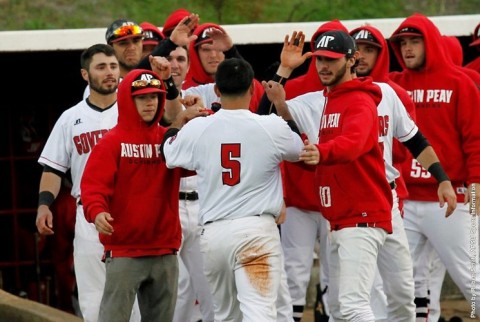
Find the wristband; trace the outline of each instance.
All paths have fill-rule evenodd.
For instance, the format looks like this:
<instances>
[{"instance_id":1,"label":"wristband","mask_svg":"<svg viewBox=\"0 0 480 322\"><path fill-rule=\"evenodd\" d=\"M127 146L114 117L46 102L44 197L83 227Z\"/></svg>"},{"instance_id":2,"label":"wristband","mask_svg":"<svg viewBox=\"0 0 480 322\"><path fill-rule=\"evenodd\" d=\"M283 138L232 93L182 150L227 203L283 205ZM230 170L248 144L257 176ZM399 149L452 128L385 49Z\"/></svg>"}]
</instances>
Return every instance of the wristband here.
<instances>
[{"instance_id":1,"label":"wristband","mask_svg":"<svg viewBox=\"0 0 480 322\"><path fill-rule=\"evenodd\" d=\"M53 202L54 202L55 198L55 196L49 191L42 191L39 193L39 197L38 206L43 205L50 207Z\"/></svg>"},{"instance_id":2,"label":"wristband","mask_svg":"<svg viewBox=\"0 0 480 322\"><path fill-rule=\"evenodd\" d=\"M289 78L285 78L277 74L275 74L272 79L274 81L281 84L283 86L285 85L288 79Z\"/></svg>"},{"instance_id":3,"label":"wristband","mask_svg":"<svg viewBox=\"0 0 480 322\"><path fill-rule=\"evenodd\" d=\"M166 92L166 99L168 100L172 100L176 99L179 95L179 92L175 85L172 75L171 77L165 80L163 80L167 94Z\"/></svg>"},{"instance_id":4,"label":"wristband","mask_svg":"<svg viewBox=\"0 0 480 322\"><path fill-rule=\"evenodd\" d=\"M449 177L448 176L441 165L440 162L435 162L430 165L428 169L428 172L432 174L432 176L436 179L438 183L440 183L444 181L450 181Z\"/></svg>"}]
</instances>

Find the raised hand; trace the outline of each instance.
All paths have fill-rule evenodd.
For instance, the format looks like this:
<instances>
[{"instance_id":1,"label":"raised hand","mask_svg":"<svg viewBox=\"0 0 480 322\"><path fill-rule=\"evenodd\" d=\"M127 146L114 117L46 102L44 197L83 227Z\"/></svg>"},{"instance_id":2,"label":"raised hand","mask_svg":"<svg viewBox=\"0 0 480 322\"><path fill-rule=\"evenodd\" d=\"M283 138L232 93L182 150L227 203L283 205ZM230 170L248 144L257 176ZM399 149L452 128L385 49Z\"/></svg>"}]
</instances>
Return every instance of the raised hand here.
<instances>
[{"instance_id":1,"label":"raised hand","mask_svg":"<svg viewBox=\"0 0 480 322\"><path fill-rule=\"evenodd\" d=\"M170 37L171 41L178 46L188 46L190 42L196 40L197 36L192 34L194 28L198 25L199 19L198 14L191 14L191 15L183 18L174 29Z\"/></svg>"}]
</instances>

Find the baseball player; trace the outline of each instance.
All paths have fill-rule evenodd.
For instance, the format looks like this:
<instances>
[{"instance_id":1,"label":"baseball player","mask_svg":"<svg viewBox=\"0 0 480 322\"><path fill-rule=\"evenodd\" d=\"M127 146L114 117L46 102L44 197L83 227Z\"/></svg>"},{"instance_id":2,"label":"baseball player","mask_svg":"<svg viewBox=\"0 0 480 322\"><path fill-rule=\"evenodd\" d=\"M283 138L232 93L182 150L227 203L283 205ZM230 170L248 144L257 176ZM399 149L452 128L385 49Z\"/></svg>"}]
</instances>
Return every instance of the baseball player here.
<instances>
[{"instance_id":1,"label":"baseball player","mask_svg":"<svg viewBox=\"0 0 480 322\"><path fill-rule=\"evenodd\" d=\"M395 201L392 211L394 234L388 236L386 241L379 254L378 264L385 279L389 303L388 321L413 321L415 314L413 287L413 273L408 246L398 205ZM377 108L380 127L379 140L383 147L387 178L392 184L392 192L395 196L394 182L398 176L398 172L392 165L392 145L394 136L408 146L414 146L419 142L424 142L415 148L423 154L419 159L424 160L428 157L437 160L431 147L422 139L417 127L407 113L405 108L391 86L385 83L377 83L382 91L382 99ZM286 102L289 110L298 124L300 130L310 137L315 137L319 127L319 120L323 111L324 100L323 92L318 91L299 96ZM351 31L359 47L359 72L369 72L373 69L372 73L382 80L387 80L388 65L375 65L375 60L364 52L376 53L381 63L389 56L378 56L376 50L381 45L376 39L380 32L371 26ZM298 49L289 53L288 47L284 47L281 55L282 59L281 67L277 73L287 78L302 59L298 63L294 61L293 53L298 55ZM270 86L264 86L269 99L277 105L283 105L285 96L280 87ZM382 41L386 46L386 40ZM262 111L263 107L258 108Z\"/></svg>"},{"instance_id":2,"label":"baseball player","mask_svg":"<svg viewBox=\"0 0 480 322\"><path fill-rule=\"evenodd\" d=\"M316 182L320 194L322 214L328 218L331 224L332 235L329 260L329 308L333 318L342 320L375 321L370 305L370 292L373 282L378 250L383 244L387 234L391 232L391 213L392 199L390 188L386 180L384 164L378 144L378 128L375 109L381 97L380 89L367 80L352 80L351 69L356 63L355 42L345 31L334 30L323 33L315 43L315 52L317 69L329 99L320 118L320 135L318 147L312 144L306 146L306 153L301 155L301 159L308 164L317 164L320 158L322 164L316 173ZM355 172L358 180L352 185L361 184L362 189L353 189L356 194L371 190L376 191L360 198L344 187L340 192L339 183L342 174ZM302 39L287 43L290 50L301 54L302 49L296 44L302 44ZM288 120L292 117L284 104L277 112ZM341 200L339 195L348 195L348 208ZM347 253L361 254L362 260L355 257L347 257ZM284 63L280 63L279 77L289 76L282 73ZM280 88L279 83L269 82L269 86ZM359 127L357 122L361 119L363 125Z\"/></svg>"},{"instance_id":3,"label":"baseball player","mask_svg":"<svg viewBox=\"0 0 480 322\"><path fill-rule=\"evenodd\" d=\"M480 98L475 84L452 63L446 56L439 30L428 18L420 14L414 14L403 21L390 38L393 51L403 70L390 75L391 79L407 90L415 103L418 127L428 138L452 182L459 204L453 214L447 219L443 218L443 211L435 201L436 195L435 179L439 173L431 175L413 158L408 158L402 168L409 193L405 206L404 222L414 267L415 291L417 310L417 321L426 320L428 315L428 273L430 266L427 241L433 246L453 280L469 301L478 308L480 304L480 297L474 295L480 293L480 270L478 262L477 221L475 216L480 208L474 201L474 192L480 190L480 152L478 148L480 140L480 129L476 121L478 113L476 107ZM472 210L466 204L471 202Z\"/></svg>"},{"instance_id":4,"label":"baseball player","mask_svg":"<svg viewBox=\"0 0 480 322\"><path fill-rule=\"evenodd\" d=\"M206 274L214 296L215 318L221 321L277 321L275 304L280 283L283 262L278 229L275 220L282 208L282 191L279 164L284 159L297 161L304 146L300 137L291 130L285 122L276 116L259 116L251 113L248 108L253 92L253 71L248 62L233 58L224 61L219 65L216 75L216 91L221 98L222 108L214 115L189 122L179 131L181 120L173 123L170 135L177 135L163 145L164 152L168 167L178 166L197 171L200 203L200 222L204 225L201 242Z\"/></svg>"},{"instance_id":5,"label":"baseball player","mask_svg":"<svg viewBox=\"0 0 480 322\"><path fill-rule=\"evenodd\" d=\"M99 309L105 282L105 266L101 261L103 248L94 225L89 223L85 219L80 199L80 180L87 160L93 148L105 134L109 130L116 124L118 116L116 101L116 92L120 73L119 64L114 51L109 45L98 44L90 47L81 54L81 71L83 79L88 82L90 90L89 96L63 113L56 123L50 135L38 161L44 168L40 182L39 203L36 222L39 233L46 235L53 234L53 215L50 210L50 206L58 194L62 177L70 169L73 183L71 194L77 201L74 246L74 265L78 291L80 308L85 322L98 321ZM140 321L138 306L133 311L131 321Z\"/></svg>"}]
</instances>

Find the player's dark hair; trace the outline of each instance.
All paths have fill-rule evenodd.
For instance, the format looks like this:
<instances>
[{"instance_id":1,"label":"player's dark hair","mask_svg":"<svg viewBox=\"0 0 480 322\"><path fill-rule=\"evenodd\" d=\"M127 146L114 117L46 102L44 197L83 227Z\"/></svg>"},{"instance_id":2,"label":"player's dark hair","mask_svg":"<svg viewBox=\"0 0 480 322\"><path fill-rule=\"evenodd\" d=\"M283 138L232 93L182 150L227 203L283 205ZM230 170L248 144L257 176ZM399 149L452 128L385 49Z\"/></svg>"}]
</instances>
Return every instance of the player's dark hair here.
<instances>
[{"instance_id":1,"label":"player's dark hair","mask_svg":"<svg viewBox=\"0 0 480 322\"><path fill-rule=\"evenodd\" d=\"M105 44L95 44L86 49L82 52L80 61L82 69L89 70L89 67L95 54L102 53L109 57L114 56L115 56L115 52L112 46Z\"/></svg>"},{"instance_id":2,"label":"player's dark hair","mask_svg":"<svg viewBox=\"0 0 480 322\"><path fill-rule=\"evenodd\" d=\"M215 77L216 86L222 95L231 96L238 96L246 93L252 84L254 76L254 71L250 64L244 60L236 58L231 58L225 60L219 64Z\"/></svg>"}]
</instances>

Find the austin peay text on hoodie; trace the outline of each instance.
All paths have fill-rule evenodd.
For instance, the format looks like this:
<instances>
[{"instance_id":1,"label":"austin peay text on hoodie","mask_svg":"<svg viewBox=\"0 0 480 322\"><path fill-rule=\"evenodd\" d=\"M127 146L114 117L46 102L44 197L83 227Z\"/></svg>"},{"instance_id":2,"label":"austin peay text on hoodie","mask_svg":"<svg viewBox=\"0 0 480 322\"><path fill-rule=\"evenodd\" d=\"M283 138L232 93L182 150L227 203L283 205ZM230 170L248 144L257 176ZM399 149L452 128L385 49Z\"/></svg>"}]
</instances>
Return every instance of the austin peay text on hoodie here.
<instances>
[{"instance_id":1,"label":"austin peay text on hoodie","mask_svg":"<svg viewBox=\"0 0 480 322\"><path fill-rule=\"evenodd\" d=\"M414 102L414 103L418 104L419 103L423 105L417 105L418 109L419 108L437 108L441 107L440 103L444 103L449 104L452 98L453 90L445 89L416 89L412 91L407 91L410 96Z\"/></svg>"},{"instance_id":2,"label":"austin peay text on hoodie","mask_svg":"<svg viewBox=\"0 0 480 322\"><path fill-rule=\"evenodd\" d=\"M128 158L128 163L133 164L160 164L162 161L160 148L161 144L139 144L125 143L121 143L121 158Z\"/></svg>"}]
</instances>

